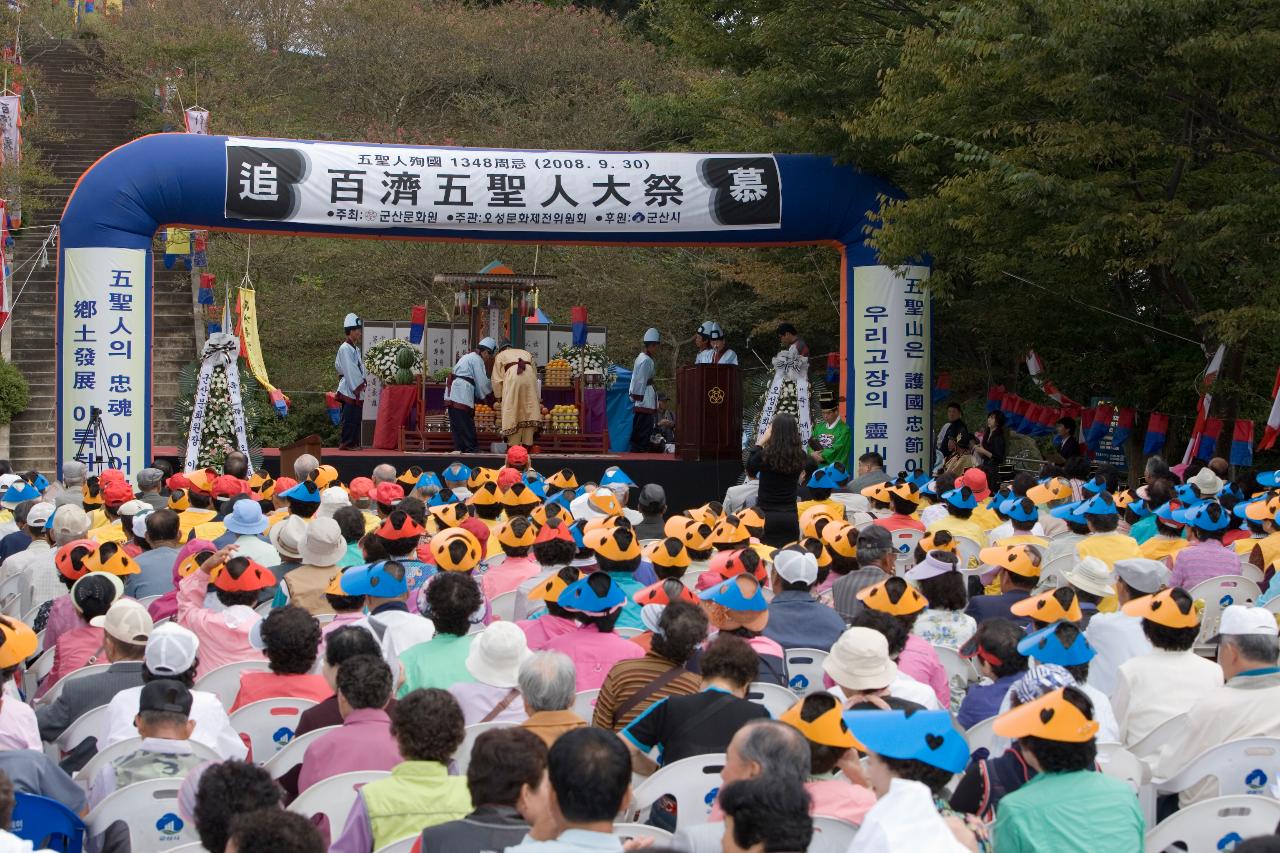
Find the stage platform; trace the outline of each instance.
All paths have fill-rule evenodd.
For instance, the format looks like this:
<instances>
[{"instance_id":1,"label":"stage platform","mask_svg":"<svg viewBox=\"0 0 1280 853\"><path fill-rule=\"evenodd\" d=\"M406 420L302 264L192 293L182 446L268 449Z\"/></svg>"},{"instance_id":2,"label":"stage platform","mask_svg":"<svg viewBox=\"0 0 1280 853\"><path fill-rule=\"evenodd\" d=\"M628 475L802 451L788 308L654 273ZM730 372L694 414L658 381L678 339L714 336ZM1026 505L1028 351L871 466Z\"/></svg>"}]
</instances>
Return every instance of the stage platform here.
<instances>
[{"instance_id":1,"label":"stage platform","mask_svg":"<svg viewBox=\"0 0 1280 853\"><path fill-rule=\"evenodd\" d=\"M607 467L618 465L638 484L657 483L665 488L669 510L677 512L723 498L727 488L738 483L743 468L739 460L684 461L669 454L622 454L576 454L570 455L532 454L534 468L546 476L564 467L573 470L580 482L598 480ZM413 466L438 472L454 461L461 461L470 466L499 467L504 464L504 456L484 453L469 454L405 453L372 449L349 451L324 448L321 462L335 466L344 482L358 476L367 476L375 465L385 462L394 465L399 472ZM156 447L154 458L170 460L178 470L182 467L182 456L176 446ZM269 473L279 476L279 450L263 449L263 463Z\"/></svg>"}]
</instances>

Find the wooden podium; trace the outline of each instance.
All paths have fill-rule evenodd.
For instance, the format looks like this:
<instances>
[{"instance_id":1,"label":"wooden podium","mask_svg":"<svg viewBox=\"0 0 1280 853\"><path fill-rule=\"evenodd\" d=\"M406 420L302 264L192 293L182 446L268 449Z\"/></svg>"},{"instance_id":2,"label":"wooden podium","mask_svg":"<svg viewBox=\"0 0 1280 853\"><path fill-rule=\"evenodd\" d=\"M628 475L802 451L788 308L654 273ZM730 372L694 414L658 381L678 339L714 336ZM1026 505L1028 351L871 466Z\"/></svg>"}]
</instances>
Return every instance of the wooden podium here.
<instances>
[{"instance_id":1,"label":"wooden podium","mask_svg":"<svg viewBox=\"0 0 1280 853\"><path fill-rule=\"evenodd\" d=\"M677 375L676 446L679 458L689 460L722 459L739 459L741 455L742 425L742 396L739 370L736 365L699 364L680 368Z\"/></svg>"}]
</instances>

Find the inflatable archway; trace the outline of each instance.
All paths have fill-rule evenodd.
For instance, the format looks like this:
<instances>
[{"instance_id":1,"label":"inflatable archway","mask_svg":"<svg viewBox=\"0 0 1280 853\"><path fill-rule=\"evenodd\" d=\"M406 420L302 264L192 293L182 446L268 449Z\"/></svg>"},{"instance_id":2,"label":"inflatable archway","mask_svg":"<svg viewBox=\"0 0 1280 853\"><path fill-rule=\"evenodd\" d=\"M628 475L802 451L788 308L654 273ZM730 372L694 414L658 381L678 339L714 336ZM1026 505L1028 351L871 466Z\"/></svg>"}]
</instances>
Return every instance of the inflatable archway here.
<instances>
[{"instance_id":1,"label":"inflatable archway","mask_svg":"<svg viewBox=\"0 0 1280 853\"><path fill-rule=\"evenodd\" d=\"M841 373L855 456L873 448L884 455L891 470L928 467L931 374L929 310L921 266L895 271L881 265L864 239L869 212L896 189L879 179L811 155L723 154L465 149L164 134L142 137L108 153L81 177L64 210L60 233L57 314L57 460L75 458L85 440L108 444L133 474L151 459L152 240L162 226L330 237L648 246L707 245L740 246L833 245L842 252ZM91 421L101 411L100 429Z\"/></svg>"}]
</instances>

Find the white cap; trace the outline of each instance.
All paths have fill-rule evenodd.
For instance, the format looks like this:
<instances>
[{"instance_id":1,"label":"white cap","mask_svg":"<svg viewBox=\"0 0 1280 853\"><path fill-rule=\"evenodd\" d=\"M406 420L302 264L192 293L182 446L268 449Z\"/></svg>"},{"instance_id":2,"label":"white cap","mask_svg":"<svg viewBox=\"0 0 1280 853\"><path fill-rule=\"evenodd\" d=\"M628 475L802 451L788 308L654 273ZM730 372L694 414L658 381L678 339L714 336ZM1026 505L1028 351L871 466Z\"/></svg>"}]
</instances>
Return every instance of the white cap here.
<instances>
[{"instance_id":1,"label":"white cap","mask_svg":"<svg viewBox=\"0 0 1280 853\"><path fill-rule=\"evenodd\" d=\"M54 512L55 507L53 503L47 502L37 502L28 512L26 524L31 527L42 526Z\"/></svg>"},{"instance_id":2,"label":"white cap","mask_svg":"<svg viewBox=\"0 0 1280 853\"><path fill-rule=\"evenodd\" d=\"M90 528L90 522L88 516L82 508L74 504L65 504L57 509L56 513L53 517L52 529L56 540L68 541L72 539L83 538Z\"/></svg>"},{"instance_id":3,"label":"white cap","mask_svg":"<svg viewBox=\"0 0 1280 853\"><path fill-rule=\"evenodd\" d=\"M497 621L486 627L472 642L465 663L468 672L480 683L503 688L513 688L517 686L520 666L531 654L525 633L512 622Z\"/></svg>"},{"instance_id":4,"label":"white cap","mask_svg":"<svg viewBox=\"0 0 1280 853\"><path fill-rule=\"evenodd\" d=\"M1244 605L1230 605L1222 611L1218 634L1239 636L1246 635L1277 637L1279 633L1275 614L1264 608Z\"/></svg>"},{"instance_id":5,"label":"white cap","mask_svg":"<svg viewBox=\"0 0 1280 853\"><path fill-rule=\"evenodd\" d=\"M103 628L105 633L122 642L133 644L149 643L149 635L153 634L153 621L146 608L134 599L118 599L110 607L106 614L90 619L90 626Z\"/></svg>"},{"instance_id":6,"label":"white cap","mask_svg":"<svg viewBox=\"0 0 1280 853\"><path fill-rule=\"evenodd\" d=\"M492 352L496 352L498 348L496 340L492 337L486 336L477 343L477 348L485 348Z\"/></svg>"},{"instance_id":7,"label":"white cap","mask_svg":"<svg viewBox=\"0 0 1280 853\"><path fill-rule=\"evenodd\" d=\"M305 564L318 567L333 567L346 553L347 545L338 523L331 518L317 517L308 524L300 544L300 554Z\"/></svg>"},{"instance_id":8,"label":"white cap","mask_svg":"<svg viewBox=\"0 0 1280 853\"><path fill-rule=\"evenodd\" d=\"M199 646L198 636L191 631L172 622L168 622L157 626L152 632L145 649L145 666L152 674L162 676L172 676L181 675L191 669L195 662Z\"/></svg>"},{"instance_id":9,"label":"white cap","mask_svg":"<svg viewBox=\"0 0 1280 853\"><path fill-rule=\"evenodd\" d=\"M148 505L145 510L140 510L132 516L132 531L134 535L139 538L145 538L147 534L146 527L146 522L147 516L155 510Z\"/></svg>"},{"instance_id":10,"label":"white cap","mask_svg":"<svg viewBox=\"0 0 1280 853\"><path fill-rule=\"evenodd\" d=\"M140 512L150 511L151 506L145 502L137 499L133 499L120 506L116 511L118 516L127 516L131 517L135 516Z\"/></svg>"},{"instance_id":11,"label":"white cap","mask_svg":"<svg viewBox=\"0 0 1280 853\"><path fill-rule=\"evenodd\" d=\"M651 327L645 331L643 338L643 342L647 344L650 343L660 343L660 331Z\"/></svg>"},{"instance_id":12,"label":"white cap","mask_svg":"<svg viewBox=\"0 0 1280 853\"><path fill-rule=\"evenodd\" d=\"M793 546L788 546L775 552L773 556L773 568L782 579L788 583L803 583L810 585L816 582L818 573L818 566L816 557L805 548Z\"/></svg>"},{"instance_id":13,"label":"white cap","mask_svg":"<svg viewBox=\"0 0 1280 853\"><path fill-rule=\"evenodd\" d=\"M16 474L8 474L0 475L0 490L3 490L21 481L22 477Z\"/></svg>"},{"instance_id":14,"label":"white cap","mask_svg":"<svg viewBox=\"0 0 1280 853\"><path fill-rule=\"evenodd\" d=\"M351 506L350 496L345 489L332 485L321 493L320 505L315 516L322 518L331 518L338 509Z\"/></svg>"},{"instance_id":15,"label":"white cap","mask_svg":"<svg viewBox=\"0 0 1280 853\"><path fill-rule=\"evenodd\" d=\"M343 325L344 329L358 327L362 326L362 320L356 313L348 313L344 319Z\"/></svg>"}]
</instances>

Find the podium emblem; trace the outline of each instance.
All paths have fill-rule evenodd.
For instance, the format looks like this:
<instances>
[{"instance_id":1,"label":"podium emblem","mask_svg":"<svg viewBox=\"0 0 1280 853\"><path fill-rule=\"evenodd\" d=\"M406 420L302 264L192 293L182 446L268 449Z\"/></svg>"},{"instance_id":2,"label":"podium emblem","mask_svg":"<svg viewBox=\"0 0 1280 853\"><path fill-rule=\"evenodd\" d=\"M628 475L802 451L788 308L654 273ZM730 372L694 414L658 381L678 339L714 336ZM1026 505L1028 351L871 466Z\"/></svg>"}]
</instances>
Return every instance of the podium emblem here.
<instances>
[{"instance_id":1,"label":"podium emblem","mask_svg":"<svg viewBox=\"0 0 1280 853\"><path fill-rule=\"evenodd\" d=\"M724 403L726 396L724 390L717 386L715 386L708 390L707 395L709 402L714 405L720 405Z\"/></svg>"}]
</instances>

